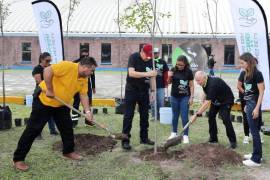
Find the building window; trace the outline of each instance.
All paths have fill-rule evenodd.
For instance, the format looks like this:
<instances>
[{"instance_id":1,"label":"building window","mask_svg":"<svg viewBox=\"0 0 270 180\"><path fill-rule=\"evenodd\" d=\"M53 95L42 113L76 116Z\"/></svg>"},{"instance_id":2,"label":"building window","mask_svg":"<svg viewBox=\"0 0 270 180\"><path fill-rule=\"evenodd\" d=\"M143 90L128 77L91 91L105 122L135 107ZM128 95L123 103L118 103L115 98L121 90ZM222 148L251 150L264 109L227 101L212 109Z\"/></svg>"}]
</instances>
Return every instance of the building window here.
<instances>
[{"instance_id":1,"label":"building window","mask_svg":"<svg viewBox=\"0 0 270 180\"><path fill-rule=\"evenodd\" d=\"M162 44L162 59L164 59L168 64L172 64L172 44Z\"/></svg>"},{"instance_id":2,"label":"building window","mask_svg":"<svg viewBox=\"0 0 270 180\"><path fill-rule=\"evenodd\" d=\"M31 43L29 42L23 42L22 45L22 61L25 62L31 62Z\"/></svg>"},{"instance_id":3,"label":"building window","mask_svg":"<svg viewBox=\"0 0 270 180\"><path fill-rule=\"evenodd\" d=\"M224 48L224 65L235 65L235 46L233 45L225 45Z\"/></svg>"},{"instance_id":4,"label":"building window","mask_svg":"<svg viewBox=\"0 0 270 180\"><path fill-rule=\"evenodd\" d=\"M143 47L145 44L139 44L139 53Z\"/></svg>"},{"instance_id":5,"label":"building window","mask_svg":"<svg viewBox=\"0 0 270 180\"><path fill-rule=\"evenodd\" d=\"M111 64L111 44L109 43L102 43L101 46L101 64Z\"/></svg>"},{"instance_id":6,"label":"building window","mask_svg":"<svg viewBox=\"0 0 270 180\"><path fill-rule=\"evenodd\" d=\"M89 43L80 43L80 49L79 53L81 54L81 51L85 49L88 51L89 54Z\"/></svg>"},{"instance_id":7,"label":"building window","mask_svg":"<svg viewBox=\"0 0 270 180\"><path fill-rule=\"evenodd\" d=\"M202 46L205 50L208 57L211 55L212 51L212 49L211 44L203 44Z\"/></svg>"}]
</instances>

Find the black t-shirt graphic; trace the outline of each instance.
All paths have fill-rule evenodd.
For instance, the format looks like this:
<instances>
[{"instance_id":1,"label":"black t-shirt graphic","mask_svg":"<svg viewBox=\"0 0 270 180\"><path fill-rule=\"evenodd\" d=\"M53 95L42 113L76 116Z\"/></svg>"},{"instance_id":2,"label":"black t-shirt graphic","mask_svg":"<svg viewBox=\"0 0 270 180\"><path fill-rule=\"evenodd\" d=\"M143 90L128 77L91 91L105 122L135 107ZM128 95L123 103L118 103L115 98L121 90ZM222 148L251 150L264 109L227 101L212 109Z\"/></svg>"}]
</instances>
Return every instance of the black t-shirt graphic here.
<instances>
[{"instance_id":1,"label":"black t-shirt graphic","mask_svg":"<svg viewBox=\"0 0 270 180\"><path fill-rule=\"evenodd\" d=\"M44 80L43 75L44 67L40 66L42 65L39 65L35 66L32 72L32 76L37 75L35 74L40 74L41 76L41 80Z\"/></svg>"},{"instance_id":2,"label":"black t-shirt graphic","mask_svg":"<svg viewBox=\"0 0 270 180\"><path fill-rule=\"evenodd\" d=\"M229 104L233 104L234 102L234 98L233 93L231 89L225 82L225 81L217 77L212 77L208 76L208 78L206 84L203 88L204 91L206 95L206 100L211 100L212 104L219 106L220 105Z\"/></svg>"},{"instance_id":3,"label":"black t-shirt graphic","mask_svg":"<svg viewBox=\"0 0 270 180\"><path fill-rule=\"evenodd\" d=\"M189 69L185 69L187 70L179 71L174 71L173 69L172 85L171 96L176 97L189 96L190 94L189 80L190 81L194 79L194 77L192 71Z\"/></svg>"},{"instance_id":4,"label":"black t-shirt graphic","mask_svg":"<svg viewBox=\"0 0 270 180\"><path fill-rule=\"evenodd\" d=\"M159 88L165 88L164 78L164 74L163 73L169 70L166 62L162 59L157 59L159 60L155 60L155 67L157 71L156 82L156 87Z\"/></svg>"},{"instance_id":5,"label":"black t-shirt graphic","mask_svg":"<svg viewBox=\"0 0 270 180\"><path fill-rule=\"evenodd\" d=\"M242 71L240 75L238 80L243 83L245 92L244 93L244 98L245 100L249 100L253 99L257 100L257 99L259 95L259 91L257 85L258 84L264 82L263 76L261 72L260 71L256 69L254 72L253 77L250 79L246 78L245 80L245 71Z\"/></svg>"},{"instance_id":6,"label":"black t-shirt graphic","mask_svg":"<svg viewBox=\"0 0 270 180\"><path fill-rule=\"evenodd\" d=\"M138 72L147 72L152 70L153 68L152 60L144 61L141 57L139 52L133 54L129 57L128 64L128 68L133 68ZM128 74L126 79L127 83L127 86L130 88L134 88L138 90L144 90L142 91L148 90L148 89L150 86L150 78L134 78L129 76L129 74Z\"/></svg>"}]
</instances>

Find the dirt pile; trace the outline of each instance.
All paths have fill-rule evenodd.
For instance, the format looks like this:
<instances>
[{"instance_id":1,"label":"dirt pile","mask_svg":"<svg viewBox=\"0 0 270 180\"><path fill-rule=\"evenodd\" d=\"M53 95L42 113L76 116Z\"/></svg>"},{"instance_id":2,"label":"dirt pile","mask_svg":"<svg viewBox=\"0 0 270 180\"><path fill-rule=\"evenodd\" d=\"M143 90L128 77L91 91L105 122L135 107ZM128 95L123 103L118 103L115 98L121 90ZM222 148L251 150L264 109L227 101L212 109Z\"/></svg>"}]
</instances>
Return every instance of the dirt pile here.
<instances>
[{"instance_id":1,"label":"dirt pile","mask_svg":"<svg viewBox=\"0 0 270 180\"><path fill-rule=\"evenodd\" d=\"M95 155L102 152L112 150L117 142L111 138L109 137L93 135L94 134L76 134L75 136L74 134L75 144L75 151L79 152L79 153L87 155ZM62 151L62 141L58 141L60 142L56 142L53 146L53 150L60 151Z\"/></svg>"},{"instance_id":2,"label":"dirt pile","mask_svg":"<svg viewBox=\"0 0 270 180\"><path fill-rule=\"evenodd\" d=\"M196 164L206 168L216 168L226 163L236 165L241 164L242 160L241 156L237 153L234 151L230 149L228 149L221 145L215 145L207 143L203 143L199 144L194 144L187 147L181 150L177 151L166 152L159 148L156 154L153 153L153 149L149 149L141 152L140 153L139 157L144 160L164 161L165 160L171 159L178 160L190 159Z\"/></svg>"}]
</instances>

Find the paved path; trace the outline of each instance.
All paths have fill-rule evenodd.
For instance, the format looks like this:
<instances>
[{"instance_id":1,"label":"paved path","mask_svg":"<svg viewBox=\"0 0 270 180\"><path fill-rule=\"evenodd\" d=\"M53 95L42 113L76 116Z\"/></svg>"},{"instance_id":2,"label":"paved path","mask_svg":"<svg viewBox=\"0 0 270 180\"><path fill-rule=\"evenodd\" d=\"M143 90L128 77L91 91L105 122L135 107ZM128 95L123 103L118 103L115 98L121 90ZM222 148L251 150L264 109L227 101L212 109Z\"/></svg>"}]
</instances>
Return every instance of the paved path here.
<instances>
[{"instance_id":1,"label":"paved path","mask_svg":"<svg viewBox=\"0 0 270 180\"><path fill-rule=\"evenodd\" d=\"M31 94L35 86L35 83L30 70L8 70L5 74L5 78L6 96L23 96ZM112 72L96 71L96 87L97 93L93 96L96 98L108 98L121 97L121 76L120 72ZM233 90L235 97L238 97L238 92L236 87L237 79L238 74L222 74L222 78L228 83ZM202 88L195 83L195 100L200 99L202 92ZM124 94L124 90L126 77L125 73L123 73L123 96ZM2 96L2 76L1 79L1 85L0 90Z\"/></svg>"}]
</instances>

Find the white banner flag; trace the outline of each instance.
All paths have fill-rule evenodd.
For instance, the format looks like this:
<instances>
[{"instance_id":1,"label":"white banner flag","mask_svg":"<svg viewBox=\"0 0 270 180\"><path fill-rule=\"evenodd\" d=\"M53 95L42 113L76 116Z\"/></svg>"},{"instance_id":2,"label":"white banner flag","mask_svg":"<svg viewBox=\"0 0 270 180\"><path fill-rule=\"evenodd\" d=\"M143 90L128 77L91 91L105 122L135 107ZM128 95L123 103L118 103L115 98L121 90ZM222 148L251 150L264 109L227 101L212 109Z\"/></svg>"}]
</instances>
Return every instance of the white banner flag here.
<instances>
[{"instance_id":1,"label":"white banner flag","mask_svg":"<svg viewBox=\"0 0 270 180\"><path fill-rule=\"evenodd\" d=\"M262 105L262 110L270 109L270 95L269 66L268 47L269 43L268 39L267 24L265 13L260 5L257 1L249 0L230 0L231 12L233 20L234 26L234 30L240 55L245 52L249 52L253 54L258 60L258 68L262 73L264 78L265 88L264 97Z\"/></svg>"},{"instance_id":2,"label":"white banner flag","mask_svg":"<svg viewBox=\"0 0 270 180\"><path fill-rule=\"evenodd\" d=\"M32 2L34 14L35 16L39 31L39 39L41 50L41 52L47 52L51 54L52 59L52 63L56 63L64 59L63 38L62 31L62 27L61 16L59 11L57 7L53 2L45 0L40 0Z\"/></svg>"}]
</instances>

